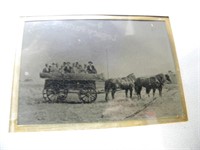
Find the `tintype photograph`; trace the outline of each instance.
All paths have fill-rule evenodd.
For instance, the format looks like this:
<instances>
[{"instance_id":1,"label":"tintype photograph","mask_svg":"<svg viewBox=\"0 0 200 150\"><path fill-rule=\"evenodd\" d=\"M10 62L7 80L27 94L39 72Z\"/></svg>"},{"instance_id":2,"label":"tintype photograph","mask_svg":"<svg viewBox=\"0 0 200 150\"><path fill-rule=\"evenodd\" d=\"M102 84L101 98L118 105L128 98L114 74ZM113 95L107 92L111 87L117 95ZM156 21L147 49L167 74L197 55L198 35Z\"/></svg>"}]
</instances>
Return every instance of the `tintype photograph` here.
<instances>
[{"instance_id":1,"label":"tintype photograph","mask_svg":"<svg viewBox=\"0 0 200 150\"><path fill-rule=\"evenodd\" d=\"M130 16L97 16L69 16L58 18L23 18L23 29L21 46L17 52L14 72L12 102L10 124L10 131L36 131L51 130L80 129L129 126L155 124L185 121L187 120L187 115L180 73L171 29L168 17Z\"/></svg>"}]
</instances>

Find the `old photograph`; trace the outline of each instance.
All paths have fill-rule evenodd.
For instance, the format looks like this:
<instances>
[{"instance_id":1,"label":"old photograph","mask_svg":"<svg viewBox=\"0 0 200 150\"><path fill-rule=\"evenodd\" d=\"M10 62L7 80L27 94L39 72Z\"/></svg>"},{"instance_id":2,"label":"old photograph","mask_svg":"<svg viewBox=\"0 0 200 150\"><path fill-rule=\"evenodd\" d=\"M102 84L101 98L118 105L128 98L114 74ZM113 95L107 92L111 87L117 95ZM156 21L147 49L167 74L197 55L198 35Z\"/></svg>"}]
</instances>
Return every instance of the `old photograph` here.
<instances>
[{"instance_id":1,"label":"old photograph","mask_svg":"<svg viewBox=\"0 0 200 150\"><path fill-rule=\"evenodd\" d=\"M59 19L33 20L24 21L22 44L20 51L20 55L16 58L20 65L15 68L14 84L12 101L15 112L11 112L11 130L15 131L19 128L34 126L32 127L43 126L42 128L48 128L48 125L63 125L73 124L81 126L85 124L100 124L103 128L105 123L107 128L113 126L108 123L122 126L136 125L141 125L185 121L187 120L187 116L184 96L176 53L168 17L155 17L113 16L97 19L93 16L92 18ZM13 118L12 114L15 114Z\"/></svg>"}]
</instances>

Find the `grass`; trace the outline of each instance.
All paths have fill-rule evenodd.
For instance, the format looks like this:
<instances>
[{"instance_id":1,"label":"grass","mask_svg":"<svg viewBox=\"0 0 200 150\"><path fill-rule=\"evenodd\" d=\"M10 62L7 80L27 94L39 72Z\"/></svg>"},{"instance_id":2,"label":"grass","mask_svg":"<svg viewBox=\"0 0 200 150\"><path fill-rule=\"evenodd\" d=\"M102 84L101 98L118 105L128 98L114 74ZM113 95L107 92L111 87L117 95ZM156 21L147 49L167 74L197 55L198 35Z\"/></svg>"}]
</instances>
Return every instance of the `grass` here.
<instances>
[{"instance_id":1,"label":"grass","mask_svg":"<svg viewBox=\"0 0 200 150\"><path fill-rule=\"evenodd\" d=\"M142 95L143 99L138 100L136 95L131 99L129 98L125 98L125 94L124 91L119 91L117 92L114 100L110 100L107 102L105 102L105 94L98 94L97 100L93 103L89 104L85 104L79 103L75 104L63 103L43 103L43 95L42 97L43 84L36 84L32 82L29 82L20 84L19 103L18 123L23 125L28 124L45 124L80 123L112 121L116 121L123 120L128 116L143 108L145 104L149 103L153 98L153 97L148 98L142 90ZM133 117L128 119L145 119L149 117L159 117L176 116L182 114L182 109L177 85L166 85L163 90L163 96L161 99L156 92L156 96L157 100L145 109ZM79 101L77 94L70 93L67 97L73 101ZM104 85L101 83L97 83L97 89L101 89Z\"/></svg>"}]
</instances>

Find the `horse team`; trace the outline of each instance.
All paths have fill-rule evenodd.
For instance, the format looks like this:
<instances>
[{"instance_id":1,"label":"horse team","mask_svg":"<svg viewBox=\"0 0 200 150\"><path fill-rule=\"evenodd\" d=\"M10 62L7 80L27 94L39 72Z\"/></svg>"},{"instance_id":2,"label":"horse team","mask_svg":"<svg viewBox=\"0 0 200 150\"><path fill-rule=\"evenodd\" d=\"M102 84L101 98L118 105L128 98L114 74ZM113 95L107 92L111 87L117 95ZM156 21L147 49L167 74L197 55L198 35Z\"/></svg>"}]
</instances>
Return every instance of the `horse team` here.
<instances>
[{"instance_id":1,"label":"horse team","mask_svg":"<svg viewBox=\"0 0 200 150\"><path fill-rule=\"evenodd\" d=\"M143 86L146 90L146 94L149 96L151 90L153 90L153 97L155 94L156 88L159 92L159 95L162 96L162 90L164 83L169 82L167 83L171 83L171 81L168 74L158 74L154 76L148 77L138 77L137 79L133 73L125 77L121 78L109 79L105 81L105 99L107 102L109 92L111 92L112 99L116 98L115 97L115 94L117 90L118 89L125 90L125 94L127 98L128 96L128 90L130 93L130 97L131 99L133 95L133 91L135 88L135 92L137 95L139 100L140 98L141 100L141 93Z\"/></svg>"}]
</instances>

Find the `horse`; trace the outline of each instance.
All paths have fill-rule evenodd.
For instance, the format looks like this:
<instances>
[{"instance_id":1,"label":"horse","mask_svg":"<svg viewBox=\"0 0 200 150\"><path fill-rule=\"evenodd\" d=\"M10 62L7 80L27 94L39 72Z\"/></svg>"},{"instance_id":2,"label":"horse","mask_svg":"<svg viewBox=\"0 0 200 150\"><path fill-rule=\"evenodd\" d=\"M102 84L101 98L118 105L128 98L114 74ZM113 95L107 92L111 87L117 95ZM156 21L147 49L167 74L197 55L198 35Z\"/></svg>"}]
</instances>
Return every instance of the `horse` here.
<instances>
[{"instance_id":1,"label":"horse","mask_svg":"<svg viewBox=\"0 0 200 150\"><path fill-rule=\"evenodd\" d=\"M153 97L155 96L155 92L157 88L159 92L159 96L162 97L162 90L163 86L166 81L171 82L170 78L168 77L170 76L167 76L161 73L162 74L158 74L154 76L148 77L140 77L136 79L134 85L135 83L135 91L138 97L138 99L141 99L141 93L142 87L146 88L146 95L147 93L150 98L149 92L150 94L151 89L153 89Z\"/></svg>"},{"instance_id":2,"label":"horse","mask_svg":"<svg viewBox=\"0 0 200 150\"><path fill-rule=\"evenodd\" d=\"M125 94L127 98L128 96L128 91L130 91L130 98L132 98L132 95L134 87L134 83L136 78L134 74L135 73L130 74L126 77L120 78L109 79L105 81L105 98L106 102L108 99L108 95L111 89L112 100L113 99L115 98L115 94L117 90L118 89L125 90Z\"/></svg>"}]
</instances>

